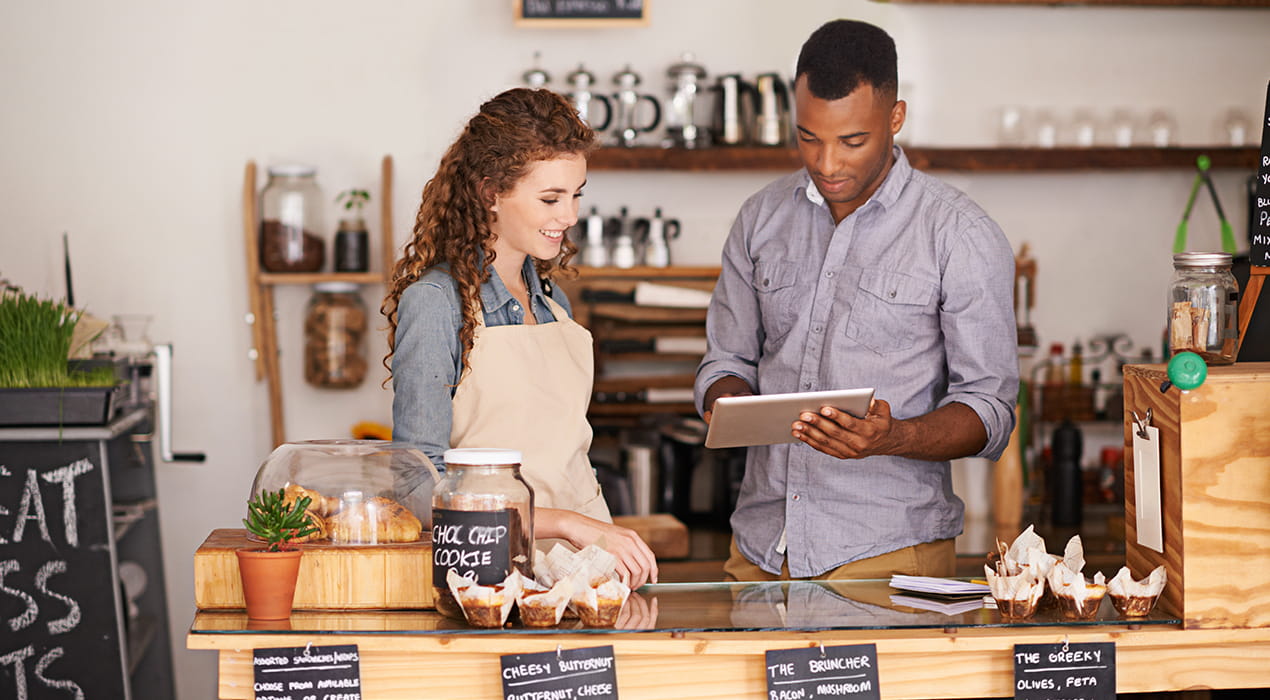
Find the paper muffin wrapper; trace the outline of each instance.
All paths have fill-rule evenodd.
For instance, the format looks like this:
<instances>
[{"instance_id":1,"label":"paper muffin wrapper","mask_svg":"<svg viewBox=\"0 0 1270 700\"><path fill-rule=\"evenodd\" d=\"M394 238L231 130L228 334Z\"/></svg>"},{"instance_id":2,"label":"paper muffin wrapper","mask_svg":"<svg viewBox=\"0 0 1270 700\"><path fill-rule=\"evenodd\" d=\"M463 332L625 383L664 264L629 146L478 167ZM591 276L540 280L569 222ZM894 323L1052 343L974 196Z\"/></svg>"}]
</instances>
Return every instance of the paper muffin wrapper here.
<instances>
[{"instance_id":1,"label":"paper muffin wrapper","mask_svg":"<svg viewBox=\"0 0 1270 700\"><path fill-rule=\"evenodd\" d=\"M570 601L572 590L572 581L565 578L549 588L532 581L525 581L517 599L521 622L527 627L550 627L558 625Z\"/></svg>"},{"instance_id":2,"label":"paper muffin wrapper","mask_svg":"<svg viewBox=\"0 0 1270 700\"><path fill-rule=\"evenodd\" d=\"M447 573L447 585L461 608L468 624L475 627L490 628L502 627L506 623L520 590L522 578L515 569L501 584L490 586L483 586L451 569Z\"/></svg>"},{"instance_id":3,"label":"paper muffin wrapper","mask_svg":"<svg viewBox=\"0 0 1270 700\"><path fill-rule=\"evenodd\" d=\"M578 615L585 627L612 627L616 625L618 616L630 593L630 588L616 578L610 578L596 585L584 585L576 587L569 605Z\"/></svg>"}]
</instances>

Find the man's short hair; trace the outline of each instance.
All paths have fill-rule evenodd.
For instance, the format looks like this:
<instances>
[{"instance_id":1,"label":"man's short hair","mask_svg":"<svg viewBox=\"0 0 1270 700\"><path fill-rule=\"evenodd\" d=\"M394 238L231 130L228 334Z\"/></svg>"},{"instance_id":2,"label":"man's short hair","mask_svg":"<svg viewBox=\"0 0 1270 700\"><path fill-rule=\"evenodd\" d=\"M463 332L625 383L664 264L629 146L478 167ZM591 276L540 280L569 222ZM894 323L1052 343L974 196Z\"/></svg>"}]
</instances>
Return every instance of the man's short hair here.
<instances>
[{"instance_id":1,"label":"man's short hair","mask_svg":"<svg viewBox=\"0 0 1270 700\"><path fill-rule=\"evenodd\" d=\"M896 50L894 41L883 29L865 22L841 19L826 23L812 33L803 45L797 62L795 79L806 75L808 88L813 96L825 100L836 100L848 96L862 83L867 83L880 92L895 95L898 87Z\"/></svg>"}]
</instances>

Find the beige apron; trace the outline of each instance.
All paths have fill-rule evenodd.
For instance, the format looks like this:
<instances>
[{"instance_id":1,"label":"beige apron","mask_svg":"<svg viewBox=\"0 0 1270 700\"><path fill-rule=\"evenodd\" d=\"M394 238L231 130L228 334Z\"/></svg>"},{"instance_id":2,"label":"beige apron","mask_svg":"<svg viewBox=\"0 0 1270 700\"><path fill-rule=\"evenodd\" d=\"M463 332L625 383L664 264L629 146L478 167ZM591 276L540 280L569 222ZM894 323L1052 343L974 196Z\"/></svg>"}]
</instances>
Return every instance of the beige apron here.
<instances>
[{"instance_id":1,"label":"beige apron","mask_svg":"<svg viewBox=\"0 0 1270 700\"><path fill-rule=\"evenodd\" d=\"M593 434L587 418L594 370L591 332L574 322L553 299L546 299L557 321L532 325L516 324L486 327L480 310L468 368L452 398L451 447L513 448L522 452L522 475L534 490L536 507L568 509L608 523L612 520L587 455Z\"/></svg>"}]
</instances>

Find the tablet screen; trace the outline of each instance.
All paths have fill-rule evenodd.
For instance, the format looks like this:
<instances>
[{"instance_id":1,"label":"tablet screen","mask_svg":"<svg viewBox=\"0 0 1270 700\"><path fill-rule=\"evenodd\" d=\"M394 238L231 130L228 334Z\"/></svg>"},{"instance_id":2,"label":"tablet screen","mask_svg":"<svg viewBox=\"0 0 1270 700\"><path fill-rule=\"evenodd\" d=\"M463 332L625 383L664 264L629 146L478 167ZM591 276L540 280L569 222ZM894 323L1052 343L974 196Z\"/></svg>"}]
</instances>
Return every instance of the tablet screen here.
<instances>
[{"instance_id":1,"label":"tablet screen","mask_svg":"<svg viewBox=\"0 0 1270 700\"><path fill-rule=\"evenodd\" d=\"M855 389L728 397L720 398L715 402L705 443L707 448L719 448L787 443L798 441L792 434L792 424L802 412L818 412L823 406L829 406L862 418L867 412L874 393L874 388Z\"/></svg>"}]
</instances>

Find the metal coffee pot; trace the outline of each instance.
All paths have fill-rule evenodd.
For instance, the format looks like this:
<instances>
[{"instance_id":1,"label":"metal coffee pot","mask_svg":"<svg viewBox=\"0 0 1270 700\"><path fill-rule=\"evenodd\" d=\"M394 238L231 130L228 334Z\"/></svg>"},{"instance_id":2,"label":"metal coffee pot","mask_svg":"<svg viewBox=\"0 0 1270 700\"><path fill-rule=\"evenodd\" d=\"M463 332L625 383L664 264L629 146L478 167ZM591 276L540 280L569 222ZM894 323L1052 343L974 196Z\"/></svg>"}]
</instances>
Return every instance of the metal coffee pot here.
<instances>
[{"instance_id":1,"label":"metal coffee pot","mask_svg":"<svg viewBox=\"0 0 1270 700\"><path fill-rule=\"evenodd\" d=\"M790 114L791 114L789 89L777 73L764 73L755 78L756 105L754 139L758 144L768 146L783 146L789 143L791 132Z\"/></svg>"},{"instance_id":2,"label":"metal coffee pot","mask_svg":"<svg viewBox=\"0 0 1270 700\"><path fill-rule=\"evenodd\" d=\"M588 266L595 267L602 267L607 265L609 260L605 234L605 221L597 212L596 208L592 207L590 213L586 218L583 224L583 263Z\"/></svg>"},{"instance_id":3,"label":"metal coffee pot","mask_svg":"<svg viewBox=\"0 0 1270 700\"><path fill-rule=\"evenodd\" d=\"M614 231L614 241L610 261L613 266L620 268L630 268L635 266L637 259L635 228L632 221L628 217L628 211L626 207L621 207L619 217L611 218L609 223Z\"/></svg>"},{"instance_id":4,"label":"metal coffee pot","mask_svg":"<svg viewBox=\"0 0 1270 700\"><path fill-rule=\"evenodd\" d=\"M730 74L717 77L716 83L711 89L715 94L714 104L713 135L716 144L732 146L747 144L750 139L750 126L753 121L757 96L753 85L747 82L738 74Z\"/></svg>"},{"instance_id":5,"label":"metal coffee pot","mask_svg":"<svg viewBox=\"0 0 1270 700\"><path fill-rule=\"evenodd\" d=\"M680 230L680 222L675 219L663 219L661 208L656 208L654 217L637 219L634 225L637 235L643 241L643 265L661 268L668 267L671 263L669 247L669 241L679 236Z\"/></svg>"},{"instance_id":6,"label":"metal coffee pot","mask_svg":"<svg viewBox=\"0 0 1270 700\"><path fill-rule=\"evenodd\" d=\"M577 111L581 119L598 132L607 128L613 116L613 106L605 96L593 92L592 88L595 84L595 76L579 64L579 68L567 76L568 85L573 89L566 95ZM593 103L602 103L605 108L605 115L603 121L596 120L592 112Z\"/></svg>"},{"instance_id":7,"label":"metal coffee pot","mask_svg":"<svg viewBox=\"0 0 1270 700\"><path fill-rule=\"evenodd\" d=\"M684 148L699 148L708 146L708 132L697 123L698 111L697 101L703 92L702 83L707 75L704 67L695 61L692 52L686 52L681 55L681 60L669 67L667 75L671 83L671 96L665 119L669 145Z\"/></svg>"},{"instance_id":8,"label":"metal coffee pot","mask_svg":"<svg viewBox=\"0 0 1270 700\"><path fill-rule=\"evenodd\" d=\"M522 80L525 86L536 89L547 87L551 80L550 74L540 67L540 52L534 52L534 62L533 66L522 74Z\"/></svg>"},{"instance_id":9,"label":"metal coffee pot","mask_svg":"<svg viewBox=\"0 0 1270 700\"><path fill-rule=\"evenodd\" d=\"M639 134L653 131L661 122L661 106L657 99L649 94L640 94L635 90L641 81L641 77L628 66L615 75L613 81L619 91L613 96L615 107L614 129L617 145L625 147L635 146ZM636 126L635 121L637 108L641 100L646 100L652 107L652 119L646 126Z\"/></svg>"}]
</instances>

